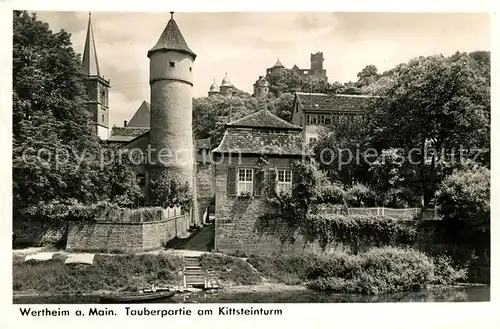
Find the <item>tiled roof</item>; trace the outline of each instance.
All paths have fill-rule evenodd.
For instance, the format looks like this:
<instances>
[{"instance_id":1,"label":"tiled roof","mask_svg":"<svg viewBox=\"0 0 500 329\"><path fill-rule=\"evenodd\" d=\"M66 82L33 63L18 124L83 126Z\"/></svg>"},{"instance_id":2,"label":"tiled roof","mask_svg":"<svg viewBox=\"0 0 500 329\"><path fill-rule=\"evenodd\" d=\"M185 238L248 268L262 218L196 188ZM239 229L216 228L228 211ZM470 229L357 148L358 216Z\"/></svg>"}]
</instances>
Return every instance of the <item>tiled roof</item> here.
<instances>
[{"instance_id":1,"label":"tiled roof","mask_svg":"<svg viewBox=\"0 0 500 329\"><path fill-rule=\"evenodd\" d=\"M216 153L228 153L272 155L297 155L310 154L303 147L304 144L301 132L295 130L284 132L270 132L263 129L256 129L234 128L229 127L226 131L220 145L211 152Z\"/></svg>"},{"instance_id":2,"label":"tiled roof","mask_svg":"<svg viewBox=\"0 0 500 329\"><path fill-rule=\"evenodd\" d=\"M252 114L235 121L231 122L226 125L229 127L239 127L260 128L279 129L298 130L302 130L302 128L294 125L278 117L266 110L262 110Z\"/></svg>"},{"instance_id":3,"label":"tiled roof","mask_svg":"<svg viewBox=\"0 0 500 329\"><path fill-rule=\"evenodd\" d=\"M330 111L332 110L358 112L363 111L365 105L376 98L376 96L358 95L327 94L311 93L297 92L296 95L302 109L322 111L326 110Z\"/></svg>"},{"instance_id":4,"label":"tiled roof","mask_svg":"<svg viewBox=\"0 0 500 329\"><path fill-rule=\"evenodd\" d=\"M112 127L111 134L110 138L109 139L110 142L126 142L130 141L143 134L149 131L149 127Z\"/></svg>"},{"instance_id":5,"label":"tiled roof","mask_svg":"<svg viewBox=\"0 0 500 329\"><path fill-rule=\"evenodd\" d=\"M150 105L148 102L144 101L141 105L130 120L127 125L127 127L142 127L149 128L150 126Z\"/></svg>"},{"instance_id":6,"label":"tiled roof","mask_svg":"<svg viewBox=\"0 0 500 329\"><path fill-rule=\"evenodd\" d=\"M148 58L154 51L169 50L173 50L185 53L191 55L195 60L196 55L189 47L186 42L178 26L172 17L168 22L168 23L165 29L154 47L148 51Z\"/></svg>"}]
</instances>

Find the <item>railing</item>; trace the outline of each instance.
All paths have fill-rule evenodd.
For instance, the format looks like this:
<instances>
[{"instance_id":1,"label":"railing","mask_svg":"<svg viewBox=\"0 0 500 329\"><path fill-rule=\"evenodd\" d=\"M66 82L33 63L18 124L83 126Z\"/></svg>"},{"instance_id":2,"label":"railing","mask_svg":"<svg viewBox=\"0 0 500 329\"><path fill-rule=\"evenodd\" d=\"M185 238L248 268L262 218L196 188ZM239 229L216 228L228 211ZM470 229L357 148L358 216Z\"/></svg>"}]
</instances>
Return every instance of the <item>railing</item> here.
<instances>
[{"instance_id":1,"label":"railing","mask_svg":"<svg viewBox=\"0 0 500 329\"><path fill-rule=\"evenodd\" d=\"M353 215L366 215L383 216L387 216L397 218L406 219L410 218L412 219L420 215L421 219L428 220L438 220L440 219L437 213L437 209L426 209L424 210L420 208L401 208L403 209L380 207L374 207L370 208L348 208L348 214Z\"/></svg>"},{"instance_id":2,"label":"railing","mask_svg":"<svg viewBox=\"0 0 500 329\"><path fill-rule=\"evenodd\" d=\"M170 207L166 208L163 210L164 218L166 219L176 217L182 215L182 210L180 206L176 206L178 207Z\"/></svg>"}]
</instances>

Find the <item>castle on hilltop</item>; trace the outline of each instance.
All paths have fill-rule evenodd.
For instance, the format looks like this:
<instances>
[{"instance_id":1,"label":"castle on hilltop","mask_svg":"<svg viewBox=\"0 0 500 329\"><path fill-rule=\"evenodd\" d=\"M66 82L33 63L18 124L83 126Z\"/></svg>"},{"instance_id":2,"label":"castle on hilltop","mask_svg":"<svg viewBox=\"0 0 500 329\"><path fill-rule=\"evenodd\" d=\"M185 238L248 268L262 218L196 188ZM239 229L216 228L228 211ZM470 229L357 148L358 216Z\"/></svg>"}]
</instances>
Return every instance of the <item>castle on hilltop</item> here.
<instances>
[{"instance_id":1,"label":"castle on hilltop","mask_svg":"<svg viewBox=\"0 0 500 329\"><path fill-rule=\"evenodd\" d=\"M291 70L293 72L299 76L304 79L311 78L319 81L328 82L327 74L326 69L323 68L324 57L322 52L318 52L311 55L310 60L311 64L310 69L301 69L296 65L293 66ZM267 75L281 71L287 70L278 58L276 63L271 67L266 69Z\"/></svg>"}]
</instances>

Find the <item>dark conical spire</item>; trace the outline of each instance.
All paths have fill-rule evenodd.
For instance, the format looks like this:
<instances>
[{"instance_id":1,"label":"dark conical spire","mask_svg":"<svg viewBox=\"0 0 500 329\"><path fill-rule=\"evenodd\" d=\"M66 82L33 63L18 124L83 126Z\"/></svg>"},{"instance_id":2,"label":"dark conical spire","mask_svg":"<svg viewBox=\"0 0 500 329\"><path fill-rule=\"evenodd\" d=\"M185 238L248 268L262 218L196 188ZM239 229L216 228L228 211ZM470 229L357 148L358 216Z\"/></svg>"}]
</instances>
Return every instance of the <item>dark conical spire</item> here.
<instances>
[{"instance_id":1,"label":"dark conical spire","mask_svg":"<svg viewBox=\"0 0 500 329\"><path fill-rule=\"evenodd\" d=\"M91 18L91 13L89 12L88 26L84 49L82 62L84 73L88 75L99 76L100 74L97 54Z\"/></svg>"},{"instance_id":2,"label":"dark conical spire","mask_svg":"<svg viewBox=\"0 0 500 329\"><path fill-rule=\"evenodd\" d=\"M148 58L153 52L160 51L164 51L171 50L181 52L192 56L193 60L196 58L196 54L190 49L185 40L177 24L173 18L174 12L170 12L171 17L167 25L159 39L154 47L148 51Z\"/></svg>"}]
</instances>

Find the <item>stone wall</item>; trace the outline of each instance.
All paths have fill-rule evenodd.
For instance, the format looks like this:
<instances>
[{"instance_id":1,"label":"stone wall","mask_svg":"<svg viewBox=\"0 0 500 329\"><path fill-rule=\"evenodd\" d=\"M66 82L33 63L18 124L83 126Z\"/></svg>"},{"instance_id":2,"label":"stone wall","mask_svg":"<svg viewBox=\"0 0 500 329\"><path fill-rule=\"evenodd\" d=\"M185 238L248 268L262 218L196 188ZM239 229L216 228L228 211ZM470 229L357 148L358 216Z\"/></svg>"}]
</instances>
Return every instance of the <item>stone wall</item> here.
<instances>
[{"instance_id":1,"label":"stone wall","mask_svg":"<svg viewBox=\"0 0 500 329\"><path fill-rule=\"evenodd\" d=\"M262 225L257 220L260 216L272 211L265 201L265 191L262 191L262 196L242 197L232 196L228 195L227 186L227 171L230 166L237 168L257 168L257 164L259 160L259 156L244 156L240 158L225 159L226 161L221 161L215 165L215 179L216 197L215 216L216 220L215 225L215 249L221 252L227 252L244 251L248 253L270 253L274 251L279 251L282 247L287 249L294 250L298 245L284 245L279 242L278 236L282 236L286 233L287 227L280 227L272 231L262 232ZM267 157L268 164L261 167L265 174L264 181L268 180L268 174L269 168L278 168L283 169L290 168L290 163L296 159L281 157Z\"/></svg>"},{"instance_id":2,"label":"stone wall","mask_svg":"<svg viewBox=\"0 0 500 329\"><path fill-rule=\"evenodd\" d=\"M185 214L170 218L163 218L159 220L147 222L107 222L103 221L89 222L68 222L68 236L66 249L70 251L117 252L140 252L160 249L169 241L177 237L184 237L187 233L190 221L189 214Z\"/></svg>"},{"instance_id":3,"label":"stone wall","mask_svg":"<svg viewBox=\"0 0 500 329\"><path fill-rule=\"evenodd\" d=\"M199 217L198 217L201 223L204 223L205 219L203 216L208 207L211 205L214 200L215 196L215 174L214 167L210 164L203 164L199 163L197 167L197 198Z\"/></svg>"}]
</instances>

